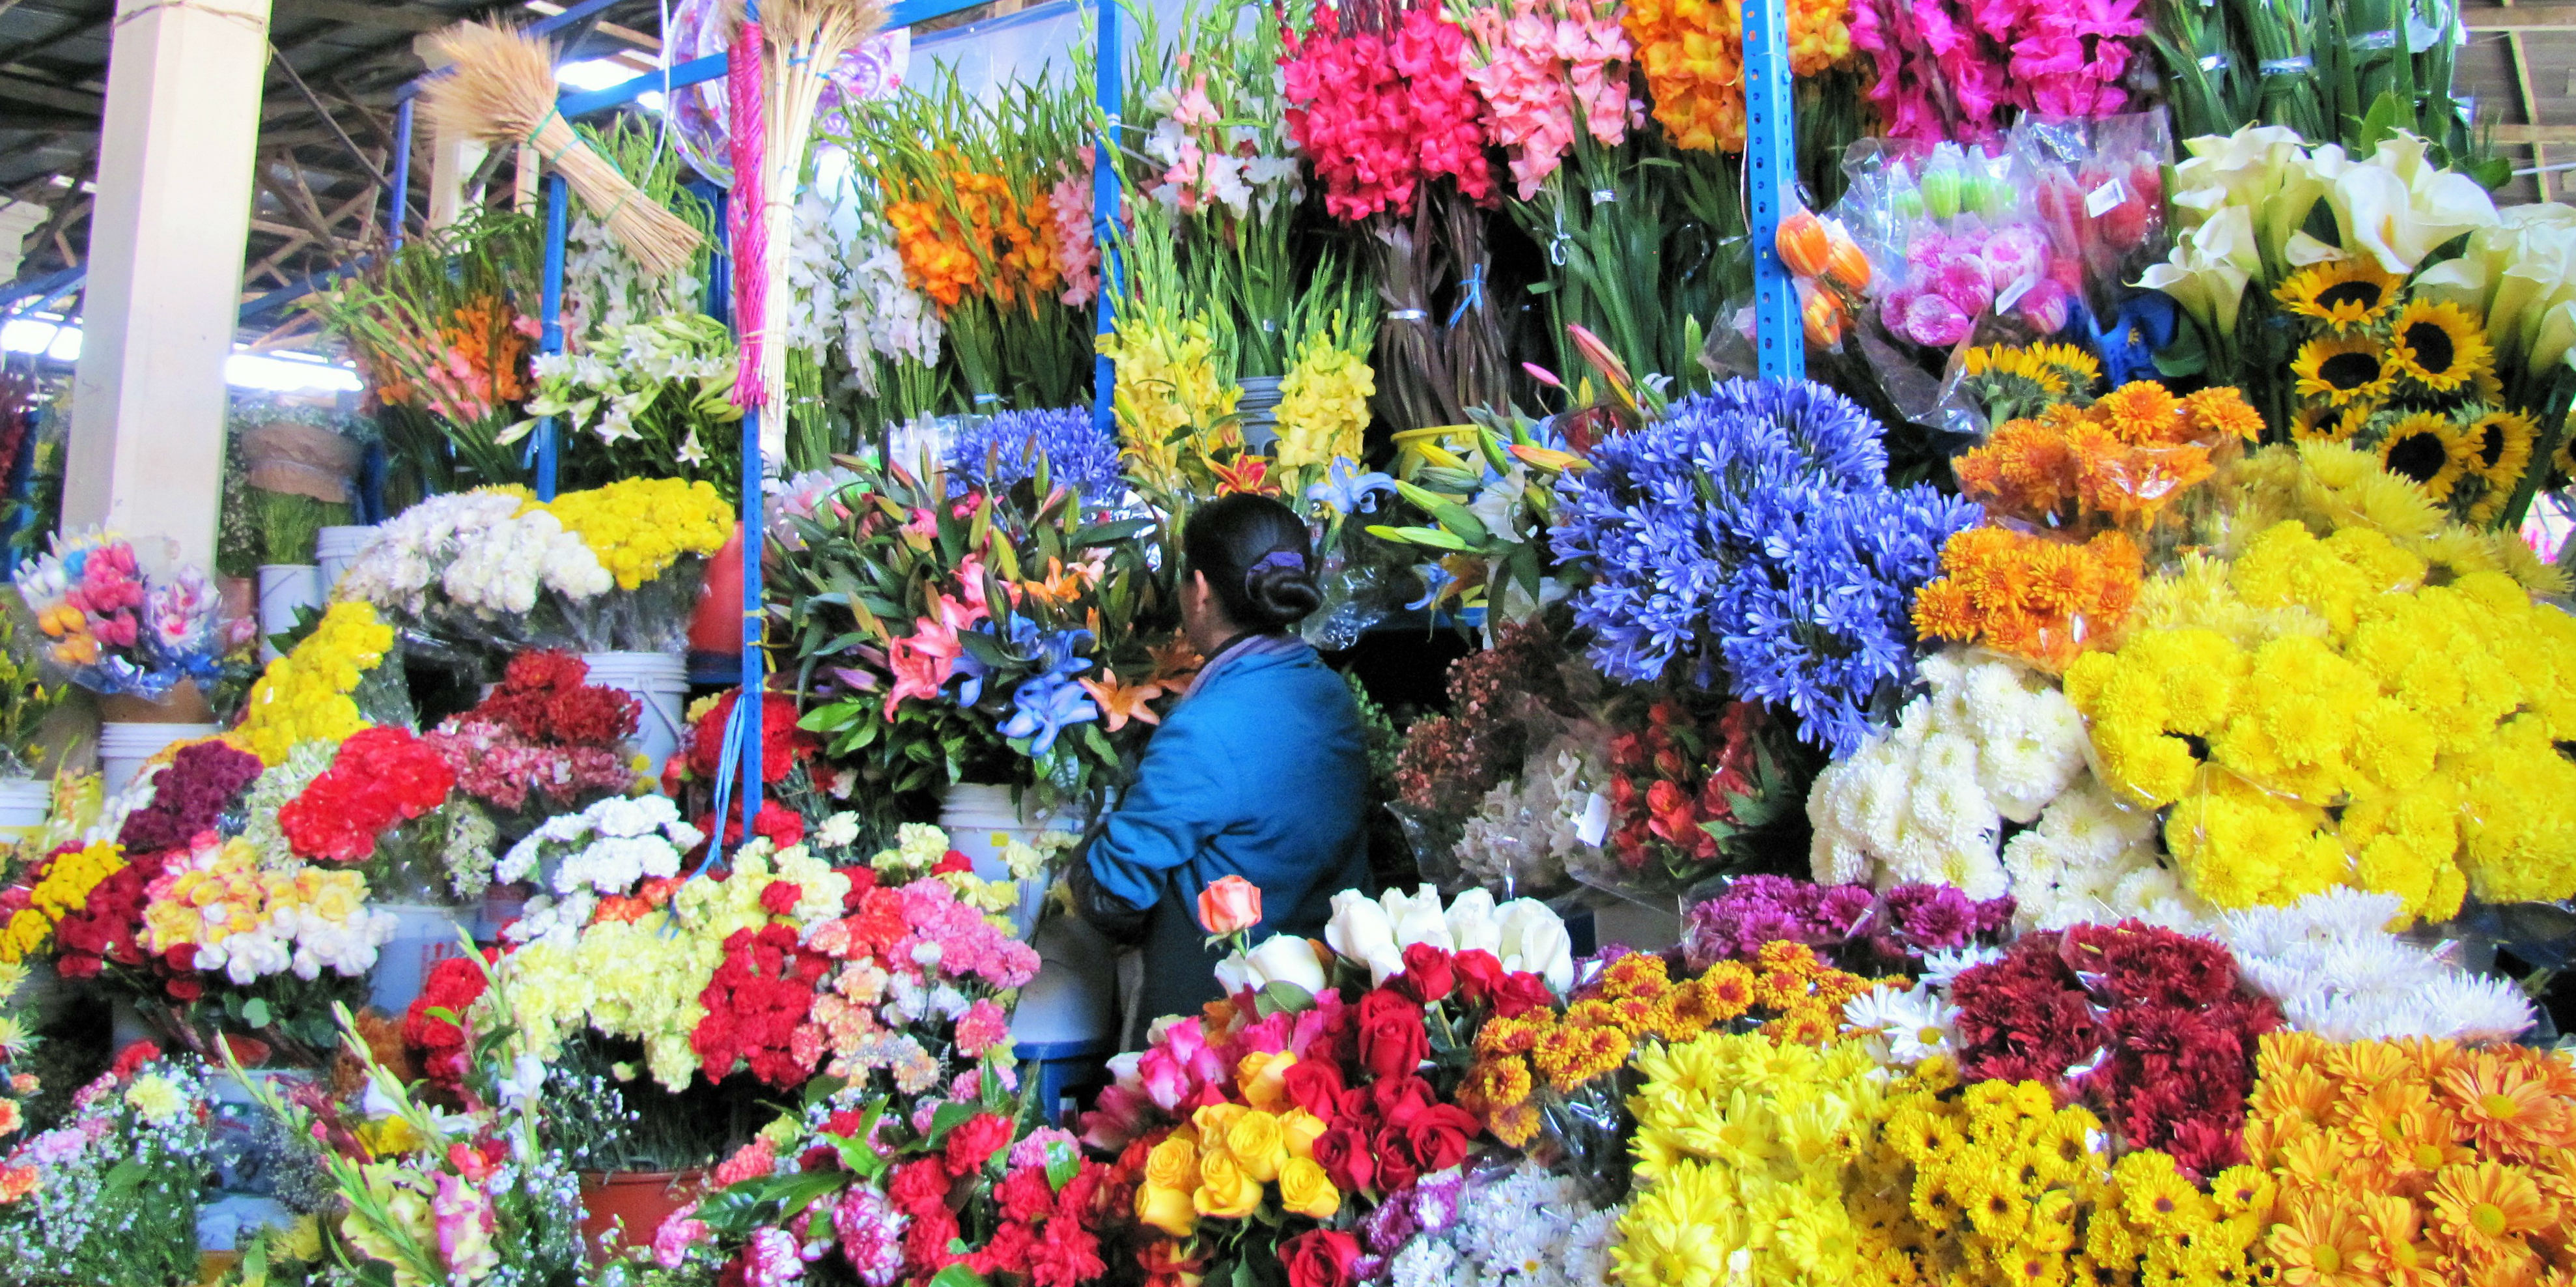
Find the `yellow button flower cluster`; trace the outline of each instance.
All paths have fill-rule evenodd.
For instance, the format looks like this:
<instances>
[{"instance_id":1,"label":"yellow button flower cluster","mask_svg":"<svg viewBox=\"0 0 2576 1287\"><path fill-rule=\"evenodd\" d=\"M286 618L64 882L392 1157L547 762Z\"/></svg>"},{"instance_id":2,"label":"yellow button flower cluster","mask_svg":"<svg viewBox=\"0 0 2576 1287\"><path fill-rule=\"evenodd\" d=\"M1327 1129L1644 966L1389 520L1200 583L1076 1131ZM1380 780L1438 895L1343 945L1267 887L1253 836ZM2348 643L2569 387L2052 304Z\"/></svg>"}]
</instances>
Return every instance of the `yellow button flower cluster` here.
<instances>
[{"instance_id":1,"label":"yellow button flower cluster","mask_svg":"<svg viewBox=\"0 0 2576 1287\"><path fill-rule=\"evenodd\" d=\"M708 556L721 548L731 535L735 517L711 484L664 478L623 480L603 487L564 494L545 506L566 530L579 535L622 590L632 591L662 574L686 555Z\"/></svg>"},{"instance_id":2,"label":"yellow button flower cluster","mask_svg":"<svg viewBox=\"0 0 2576 1287\"><path fill-rule=\"evenodd\" d=\"M229 739L271 768L281 763L296 744L306 741L339 742L368 725L351 695L367 672L379 664L392 648L395 631L379 620L372 606L362 600L333 603L314 632L289 653L270 663L251 691L244 720Z\"/></svg>"}]
</instances>

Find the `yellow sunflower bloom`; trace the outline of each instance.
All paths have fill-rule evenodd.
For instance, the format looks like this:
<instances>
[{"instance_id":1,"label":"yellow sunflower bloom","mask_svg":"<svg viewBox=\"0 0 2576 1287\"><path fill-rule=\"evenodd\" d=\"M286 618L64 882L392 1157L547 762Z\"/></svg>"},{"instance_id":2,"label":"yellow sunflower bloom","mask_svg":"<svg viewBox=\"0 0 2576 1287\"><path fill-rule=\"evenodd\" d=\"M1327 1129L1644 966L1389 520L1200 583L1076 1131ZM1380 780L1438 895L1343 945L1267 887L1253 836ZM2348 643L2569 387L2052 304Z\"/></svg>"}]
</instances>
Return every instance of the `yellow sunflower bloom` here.
<instances>
[{"instance_id":1,"label":"yellow sunflower bloom","mask_svg":"<svg viewBox=\"0 0 2576 1287\"><path fill-rule=\"evenodd\" d=\"M2427 390L2442 394L2461 388L2492 366L2493 352L2484 335L2482 326L2455 304L2412 301L2400 311L2392 331L2388 357L2400 375Z\"/></svg>"},{"instance_id":2,"label":"yellow sunflower bloom","mask_svg":"<svg viewBox=\"0 0 2576 1287\"><path fill-rule=\"evenodd\" d=\"M2432 499L2447 499L2477 456L2475 444L2466 431L2436 413L2419 413L2405 417L2389 429L2378 445L2380 463L2390 472L2418 484Z\"/></svg>"},{"instance_id":3,"label":"yellow sunflower bloom","mask_svg":"<svg viewBox=\"0 0 2576 1287\"><path fill-rule=\"evenodd\" d=\"M2509 489L2518 483L2530 460L2538 428L2530 416L2512 410L2494 410L2479 417L2468 426L2477 454L2472 470L2497 489Z\"/></svg>"},{"instance_id":4,"label":"yellow sunflower bloom","mask_svg":"<svg viewBox=\"0 0 2576 1287\"><path fill-rule=\"evenodd\" d=\"M2357 336L2348 338L2317 338L2302 344L2291 366L2300 397L2318 400L2337 408L2379 401L2390 392L2397 371L2379 343L2366 337Z\"/></svg>"},{"instance_id":5,"label":"yellow sunflower bloom","mask_svg":"<svg viewBox=\"0 0 2576 1287\"><path fill-rule=\"evenodd\" d=\"M2316 320L2340 334L2369 326L2385 319L2399 296L2400 279L2383 271L2365 256L2317 265L2294 274L2277 289L2274 295L2287 312Z\"/></svg>"}]
</instances>

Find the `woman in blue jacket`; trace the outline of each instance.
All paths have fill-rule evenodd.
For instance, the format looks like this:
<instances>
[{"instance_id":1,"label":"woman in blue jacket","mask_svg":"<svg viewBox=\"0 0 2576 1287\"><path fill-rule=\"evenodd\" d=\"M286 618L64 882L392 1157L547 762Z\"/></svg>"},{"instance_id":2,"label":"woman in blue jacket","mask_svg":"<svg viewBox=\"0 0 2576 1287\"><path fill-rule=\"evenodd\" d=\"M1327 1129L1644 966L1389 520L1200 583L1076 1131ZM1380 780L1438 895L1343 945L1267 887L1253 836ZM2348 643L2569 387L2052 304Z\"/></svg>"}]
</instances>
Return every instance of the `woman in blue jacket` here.
<instances>
[{"instance_id":1,"label":"woman in blue jacket","mask_svg":"<svg viewBox=\"0 0 2576 1287\"><path fill-rule=\"evenodd\" d=\"M1084 858L1097 896L1143 913L1141 1016L1189 1013L1221 993L1195 912L1197 894L1222 875L1240 875L1262 889L1264 917L1255 940L1274 932L1320 938L1334 892L1369 884L1363 805L1367 771L1357 707L1343 680L1289 629L1319 606L1307 528L1293 511L1273 499L1235 494L1198 509L1184 528L1179 597L1185 633L1206 664L1146 746L1136 782L1090 841Z\"/></svg>"}]
</instances>

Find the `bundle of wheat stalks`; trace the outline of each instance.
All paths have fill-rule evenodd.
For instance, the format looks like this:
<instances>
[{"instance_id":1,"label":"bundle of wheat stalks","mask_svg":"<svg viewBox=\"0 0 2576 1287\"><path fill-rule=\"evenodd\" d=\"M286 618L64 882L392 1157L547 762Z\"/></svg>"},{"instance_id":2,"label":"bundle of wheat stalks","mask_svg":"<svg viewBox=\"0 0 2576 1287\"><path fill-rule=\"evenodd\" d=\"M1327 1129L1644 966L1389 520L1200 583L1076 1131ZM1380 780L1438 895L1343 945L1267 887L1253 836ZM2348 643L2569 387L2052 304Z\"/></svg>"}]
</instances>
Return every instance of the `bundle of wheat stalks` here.
<instances>
[{"instance_id":1,"label":"bundle of wheat stalks","mask_svg":"<svg viewBox=\"0 0 2576 1287\"><path fill-rule=\"evenodd\" d=\"M555 51L550 42L501 25L465 22L433 36L433 51L453 64L449 74L432 80L423 93L434 127L504 145L528 144L562 173L575 193L603 220L609 232L651 276L665 276L689 264L700 239L696 230L638 190L612 163L591 149L556 110Z\"/></svg>"}]
</instances>

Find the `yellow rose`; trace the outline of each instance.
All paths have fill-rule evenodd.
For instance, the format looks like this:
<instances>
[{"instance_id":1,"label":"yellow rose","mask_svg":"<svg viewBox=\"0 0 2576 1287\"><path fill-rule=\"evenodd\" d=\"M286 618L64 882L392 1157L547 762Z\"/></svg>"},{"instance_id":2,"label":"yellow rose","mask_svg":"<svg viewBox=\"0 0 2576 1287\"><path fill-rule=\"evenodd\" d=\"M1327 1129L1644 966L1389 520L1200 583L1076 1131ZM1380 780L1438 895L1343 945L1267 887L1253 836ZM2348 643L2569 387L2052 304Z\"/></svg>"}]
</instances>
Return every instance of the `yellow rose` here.
<instances>
[{"instance_id":1,"label":"yellow rose","mask_svg":"<svg viewBox=\"0 0 2576 1287\"><path fill-rule=\"evenodd\" d=\"M1297 1058L1293 1053L1256 1051L1244 1056L1238 1063L1237 1084L1246 1102L1256 1109L1275 1110L1285 1097L1284 1078L1287 1071L1297 1063Z\"/></svg>"},{"instance_id":2,"label":"yellow rose","mask_svg":"<svg viewBox=\"0 0 2576 1287\"><path fill-rule=\"evenodd\" d=\"M1176 1134L1158 1143L1148 1154L1145 1172L1146 1184L1185 1192L1195 1185L1198 1163L1198 1152L1193 1142Z\"/></svg>"},{"instance_id":3,"label":"yellow rose","mask_svg":"<svg viewBox=\"0 0 2576 1287\"><path fill-rule=\"evenodd\" d=\"M1194 1232L1198 1216L1190 1192L1149 1183L1139 1188L1135 1201L1135 1213L1139 1222L1175 1238L1187 1238Z\"/></svg>"},{"instance_id":4,"label":"yellow rose","mask_svg":"<svg viewBox=\"0 0 2576 1287\"><path fill-rule=\"evenodd\" d=\"M1289 1159L1280 1169L1278 1178L1283 1206L1289 1211L1320 1220L1330 1219L1339 1210L1342 1195L1318 1164L1303 1156Z\"/></svg>"},{"instance_id":5,"label":"yellow rose","mask_svg":"<svg viewBox=\"0 0 2576 1287\"><path fill-rule=\"evenodd\" d=\"M1240 1219L1249 1215L1259 1206L1264 1195L1264 1185L1250 1176L1227 1153L1209 1152L1200 1157L1200 1185L1193 1197L1194 1208L1199 1215L1212 1218Z\"/></svg>"},{"instance_id":6,"label":"yellow rose","mask_svg":"<svg viewBox=\"0 0 2576 1287\"><path fill-rule=\"evenodd\" d=\"M1205 1105L1193 1113L1191 1123L1204 1147L1211 1150L1226 1148L1228 1131L1235 1121L1250 1110L1242 1105L1227 1103Z\"/></svg>"},{"instance_id":7,"label":"yellow rose","mask_svg":"<svg viewBox=\"0 0 2576 1287\"><path fill-rule=\"evenodd\" d=\"M1280 1134L1289 1154L1295 1158L1310 1158L1313 1142L1329 1129L1326 1123L1308 1111L1301 1108L1292 1110L1280 1117Z\"/></svg>"},{"instance_id":8,"label":"yellow rose","mask_svg":"<svg viewBox=\"0 0 2576 1287\"><path fill-rule=\"evenodd\" d=\"M1268 1112L1256 1110L1242 1114L1229 1128L1226 1138L1227 1148L1243 1171L1252 1179L1265 1183L1276 1178L1280 1164L1289 1159L1289 1151L1284 1141L1279 1118Z\"/></svg>"}]
</instances>

